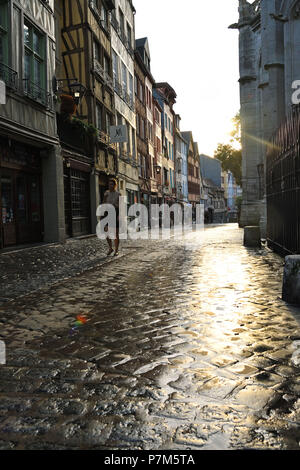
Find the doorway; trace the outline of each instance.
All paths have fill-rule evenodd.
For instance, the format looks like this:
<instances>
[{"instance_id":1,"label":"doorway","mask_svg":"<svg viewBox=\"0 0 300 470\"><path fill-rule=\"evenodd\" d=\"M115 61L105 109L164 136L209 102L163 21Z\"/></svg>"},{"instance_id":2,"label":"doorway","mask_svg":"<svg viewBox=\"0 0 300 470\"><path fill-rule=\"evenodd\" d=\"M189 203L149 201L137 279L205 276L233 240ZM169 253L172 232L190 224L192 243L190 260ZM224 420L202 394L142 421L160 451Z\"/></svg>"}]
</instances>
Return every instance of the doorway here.
<instances>
[{"instance_id":1,"label":"doorway","mask_svg":"<svg viewBox=\"0 0 300 470\"><path fill-rule=\"evenodd\" d=\"M7 247L20 244L33 243L42 241L42 219L41 196L41 188L40 175L11 170L1 169L0 180L1 221L2 231L2 247Z\"/></svg>"}]
</instances>

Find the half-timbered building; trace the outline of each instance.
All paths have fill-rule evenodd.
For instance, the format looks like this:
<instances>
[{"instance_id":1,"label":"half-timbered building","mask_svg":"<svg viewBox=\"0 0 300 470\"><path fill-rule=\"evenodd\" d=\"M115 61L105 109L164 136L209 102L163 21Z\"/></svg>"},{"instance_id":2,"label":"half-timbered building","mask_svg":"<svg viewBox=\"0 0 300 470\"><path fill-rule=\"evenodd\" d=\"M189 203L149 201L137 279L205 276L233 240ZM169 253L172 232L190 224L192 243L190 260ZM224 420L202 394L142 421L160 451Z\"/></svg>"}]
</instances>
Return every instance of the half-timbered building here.
<instances>
[{"instance_id":1,"label":"half-timbered building","mask_svg":"<svg viewBox=\"0 0 300 470\"><path fill-rule=\"evenodd\" d=\"M156 177L157 171L157 167L155 161L155 145L154 122L153 87L155 81L151 73L151 63L149 43L148 38L146 37L136 40L136 62L140 63L140 66L143 72L144 78L144 97L146 113L146 124L147 156L147 166L148 180L144 188L141 186L141 191L148 195L149 204L157 204L158 190Z\"/></svg>"},{"instance_id":2,"label":"half-timbered building","mask_svg":"<svg viewBox=\"0 0 300 470\"><path fill-rule=\"evenodd\" d=\"M55 39L54 0L0 0L0 80L6 84L6 104L0 104L0 248L29 243L63 241L65 232L63 206L63 174L59 143L56 130L56 122L52 89L55 64Z\"/></svg>"},{"instance_id":3,"label":"half-timbered building","mask_svg":"<svg viewBox=\"0 0 300 470\"><path fill-rule=\"evenodd\" d=\"M118 170L119 190L122 196L127 197L128 207L139 200L139 182L138 165L136 147L136 130L135 107L134 78L134 63L135 23L134 21L135 9L131 0L115 0L115 9L112 13L111 20L113 76L114 84L116 116L116 124L126 126L127 130L127 142L118 144Z\"/></svg>"},{"instance_id":4,"label":"half-timbered building","mask_svg":"<svg viewBox=\"0 0 300 470\"><path fill-rule=\"evenodd\" d=\"M173 107L176 102L177 95L173 88L166 82L162 82L160 83L155 83L153 90L154 97L157 99L162 109L161 119L162 133L163 163L162 173L163 197L164 202L170 205L176 201L176 184L175 161L175 141L174 124L175 114L173 110Z\"/></svg>"},{"instance_id":5,"label":"half-timbered building","mask_svg":"<svg viewBox=\"0 0 300 470\"><path fill-rule=\"evenodd\" d=\"M96 223L96 208L103 200L104 194L108 186L109 177L116 176L117 170L116 146L111 144L109 137L110 126L115 123L114 93L112 75L110 13L114 6L114 0L57 0L57 6L56 11L59 35L59 54L57 54L57 79L59 95L61 100L65 99L65 95L74 96L74 90L79 83L80 102L73 112L73 117L67 120L63 118L64 108L60 110L58 117L58 128L62 146L62 153L64 164L65 212L67 235L72 236L95 233Z\"/></svg>"},{"instance_id":6,"label":"half-timbered building","mask_svg":"<svg viewBox=\"0 0 300 470\"><path fill-rule=\"evenodd\" d=\"M154 133L154 164L155 174L157 193L157 202L160 206L163 202L164 193L163 188L163 159L162 136L162 124L161 126L162 118L162 108L157 100L153 97L153 119L154 127L153 131Z\"/></svg>"},{"instance_id":7,"label":"half-timbered building","mask_svg":"<svg viewBox=\"0 0 300 470\"><path fill-rule=\"evenodd\" d=\"M188 195L189 201L193 208L194 217L196 213L196 207L201 201L201 193L202 183L200 167L200 159L198 147L198 144L194 141L192 132L188 131L189 132L181 132L181 135L188 145Z\"/></svg>"}]
</instances>

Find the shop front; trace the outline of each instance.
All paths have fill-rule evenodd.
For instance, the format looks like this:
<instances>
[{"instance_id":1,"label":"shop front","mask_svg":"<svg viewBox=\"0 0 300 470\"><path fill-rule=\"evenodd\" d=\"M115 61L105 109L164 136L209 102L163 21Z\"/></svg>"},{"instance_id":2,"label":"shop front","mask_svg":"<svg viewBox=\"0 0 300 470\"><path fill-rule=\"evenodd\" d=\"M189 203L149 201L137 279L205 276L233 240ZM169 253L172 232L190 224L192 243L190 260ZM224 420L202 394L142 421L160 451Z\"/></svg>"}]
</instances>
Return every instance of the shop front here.
<instances>
[{"instance_id":1,"label":"shop front","mask_svg":"<svg viewBox=\"0 0 300 470\"><path fill-rule=\"evenodd\" d=\"M0 236L0 248L31 243L41 242L43 239L43 229L41 163L40 154L37 149L12 140L0 138L0 201L1 205Z\"/></svg>"},{"instance_id":2,"label":"shop front","mask_svg":"<svg viewBox=\"0 0 300 470\"><path fill-rule=\"evenodd\" d=\"M64 157L64 182L65 218L66 236L71 238L90 234L91 232L91 217L90 194L90 184L91 164Z\"/></svg>"}]
</instances>

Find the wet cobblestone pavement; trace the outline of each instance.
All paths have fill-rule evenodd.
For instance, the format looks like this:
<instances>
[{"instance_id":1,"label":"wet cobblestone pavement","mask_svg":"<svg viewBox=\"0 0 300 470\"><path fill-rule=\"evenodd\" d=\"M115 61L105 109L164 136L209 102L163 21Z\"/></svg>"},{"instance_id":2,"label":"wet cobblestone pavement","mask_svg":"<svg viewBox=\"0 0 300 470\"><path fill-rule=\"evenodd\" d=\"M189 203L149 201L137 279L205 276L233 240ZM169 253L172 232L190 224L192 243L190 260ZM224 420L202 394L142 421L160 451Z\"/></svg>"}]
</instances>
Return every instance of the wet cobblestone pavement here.
<instances>
[{"instance_id":1,"label":"wet cobblestone pavement","mask_svg":"<svg viewBox=\"0 0 300 470\"><path fill-rule=\"evenodd\" d=\"M37 292L2 305L0 330L7 347L7 364L0 367L0 449L108 449L144 450L169 449L173 450L202 449L299 449L300 441L300 310L281 301L281 289L283 260L266 250L245 249L242 245L242 232L235 224L206 229L204 235L198 233L190 234L187 241L175 240L160 242L134 242L123 257ZM89 321L74 333L71 329L77 314L85 314Z\"/></svg>"},{"instance_id":2,"label":"wet cobblestone pavement","mask_svg":"<svg viewBox=\"0 0 300 470\"><path fill-rule=\"evenodd\" d=\"M70 278L90 269L103 264L107 261L106 253L108 249L105 241L99 240L96 236L83 239L70 239L64 244L59 244L39 245L16 251L10 250L0 255L0 303L8 302L28 293ZM126 249L130 249L133 242L129 240L122 243Z\"/></svg>"}]
</instances>

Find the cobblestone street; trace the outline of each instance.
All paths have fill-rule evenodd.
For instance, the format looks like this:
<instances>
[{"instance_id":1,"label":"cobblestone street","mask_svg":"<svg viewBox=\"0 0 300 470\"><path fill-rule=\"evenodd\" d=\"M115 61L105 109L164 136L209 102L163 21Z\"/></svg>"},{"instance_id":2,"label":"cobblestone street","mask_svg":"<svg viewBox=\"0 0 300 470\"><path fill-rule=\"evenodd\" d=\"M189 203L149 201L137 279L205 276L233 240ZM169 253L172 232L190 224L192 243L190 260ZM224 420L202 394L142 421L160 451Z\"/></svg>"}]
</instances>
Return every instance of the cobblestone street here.
<instances>
[{"instance_id":1,"label":"cobblestone street","mask_svg":"<svg viewBox=\"0 0 300 470\"><path fill-rule=\"evenodd\" d=\"M204 233L190 233L185 240L125 242L121 248L119 258L105 259L99 239L78 241L79 251L74 251L72 269L63 269L62 249L73 250L53 245L51 259L43 259L43 248L38 248L40 272L26 276L23 271L35 257L34 251L0 255L0 264L6 280L13 294L1 293L1 339L6 342L7 364L0 366L0 449L119 449L134 450L261 449L300 449L300 309L288 305L281 300L283 260L265 248L260 250L243 248L243 231L234 224L206 228ZM72 330L77 315L86 315L89 321L76 330ZM88 246L90 257L83 268L80 264L80 256L84 256L84 246ZM53 273L53 278L46 277L49 264ZM15 269L23 264L17 277Z\"/></svg>"}]
</instances>

